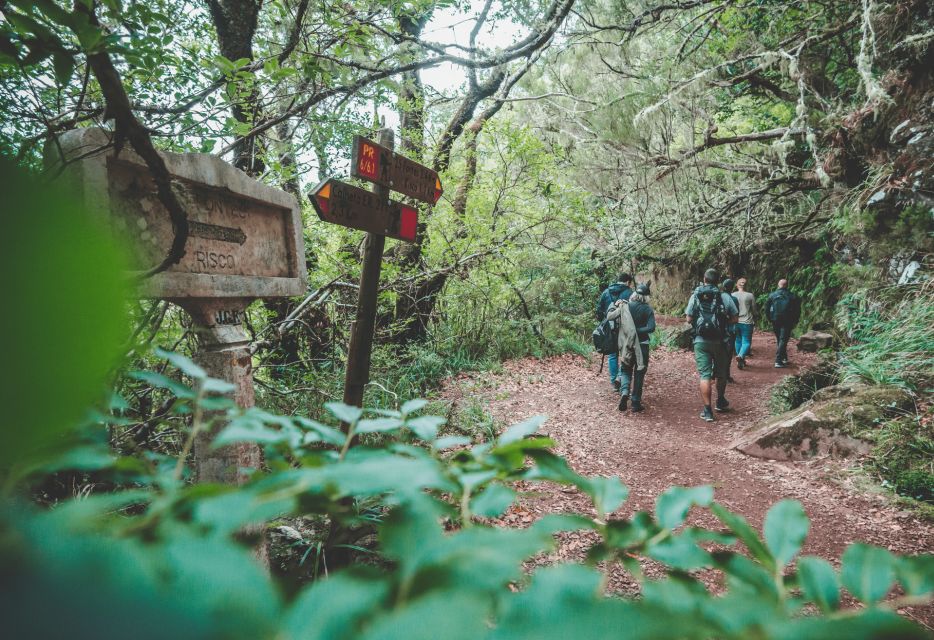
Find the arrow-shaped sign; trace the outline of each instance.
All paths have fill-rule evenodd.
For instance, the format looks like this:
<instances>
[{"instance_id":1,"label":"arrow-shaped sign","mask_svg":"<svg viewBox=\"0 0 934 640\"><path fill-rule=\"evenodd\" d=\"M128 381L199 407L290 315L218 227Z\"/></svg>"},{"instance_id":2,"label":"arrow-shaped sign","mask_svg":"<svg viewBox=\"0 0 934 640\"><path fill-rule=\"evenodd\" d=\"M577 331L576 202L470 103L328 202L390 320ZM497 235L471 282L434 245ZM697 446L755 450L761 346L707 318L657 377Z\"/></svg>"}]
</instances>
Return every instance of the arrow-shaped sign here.
<instances>
[{"instance_id":1,"label":"arrow-shaped sign","mask_svg":"<svg viewBox=\"0 0 934 640\"><path fill-rule=\"evenodd\" d=\"M330 178L318 184L308 195L319 217L324 221L409 242L415 241L418 219L418 212L415 208L390 199L383 200L373 192Z\"/></svg>"},{"instance_id":2,"label":"arrow-shaped sign","mask_svg":"<svg viewBox=\"0 0 934 640\"><path fill-rule=\"evenodd\" d=\"M246 241L247 237L241 228L235 228L195 221L189 221L189 235L206 239L218 240L243 245Z\"/></svg>"},{"instance_id":3,"label":"arrow-shaped sign","mask_svg":"<svg viewBox=\"0 0 934 640\"><path fill-rule=\"evenodd\" d=\"M352 154L351 175L369 181L430 204L435 204L443 193L442 185L437 172L362 136L355 136Z\"/></svg>"}]
</instances>

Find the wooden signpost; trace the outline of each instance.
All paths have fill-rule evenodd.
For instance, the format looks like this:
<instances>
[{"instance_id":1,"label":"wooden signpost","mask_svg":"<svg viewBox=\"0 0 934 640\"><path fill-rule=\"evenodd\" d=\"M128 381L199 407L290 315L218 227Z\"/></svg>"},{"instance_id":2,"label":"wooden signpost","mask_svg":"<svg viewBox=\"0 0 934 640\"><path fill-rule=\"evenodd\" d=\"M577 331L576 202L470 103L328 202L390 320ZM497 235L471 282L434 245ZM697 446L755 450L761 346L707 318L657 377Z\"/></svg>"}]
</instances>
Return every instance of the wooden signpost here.
<instances>
[{"instance_id":1,"label":"wooden signpost","mask_svg":"<svg viewBox=\"0 0 934 640\"><path fill-rule=\"evenodd\" d=\"M351 333L345 379L344 404L362 406L365 386L368 382L377 303L378 287L385 237L411 242L417 238L418 209L389 199L389 191L394 190L418 200L432 204L436 203L443 191L437 172L394 152L394 138L391 129L381 129L378 143L358 135L354 139L351 175L373 183L372 192L329 178L308 193L319 217L324 221L366 231L356 317Z\"/></svg>"},{"instance_id":2,"label":"wooden signpost","mask_svg":"<svg viewBox=\"0 0 934 640\"><path fill-rule=\"evenodd\" d=\"M195 359L211 376L234 384L233 399L244 409L254 404L250 340L242 325L245 309L253 300L305 294L307 287L301 212L293 196L255 180L213 155L161 153L188 215L190 229L182 261L140 283L140 296L173 301L189 313L200 342ZM59 139L63 158L56 149L46 160L52 164L65 162L63 176L88 210L105 219L117 238L128 246L134 268L143 271L163 260L174 237L169 216L156 195L156 188L142 159L125 147L117 156L109 145L112 133L89 128L67 132ZM195 441L195 470L198 481L237 482L244 479L241 469L259 467L261 450L251 443L212 449L213 432L200 434Z\"/></svg>"}]
</instances>

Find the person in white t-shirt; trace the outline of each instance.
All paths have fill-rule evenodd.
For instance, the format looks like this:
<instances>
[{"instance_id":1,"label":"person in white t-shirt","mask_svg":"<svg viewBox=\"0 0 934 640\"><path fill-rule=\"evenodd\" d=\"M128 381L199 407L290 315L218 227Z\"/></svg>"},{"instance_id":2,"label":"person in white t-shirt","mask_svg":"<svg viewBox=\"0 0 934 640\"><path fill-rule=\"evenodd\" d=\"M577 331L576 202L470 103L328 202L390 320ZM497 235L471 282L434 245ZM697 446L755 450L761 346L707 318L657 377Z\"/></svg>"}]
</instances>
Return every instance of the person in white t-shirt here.
<instances>
[{"instance_id":1,"label":"person in white t-shirt","mask_svg":"<svg viewBox=\"0 0 934 640\"><path fill-rule=\"evenodd\" d=\"M736 290L733 294L738 306L738 321L735 327L735 348L737 367L742 370L746 365L746 357L749 352L756 319L758 315L755 296L746 290L747 280L744 276L736 281Z\"/></svg>"}]
</instances>

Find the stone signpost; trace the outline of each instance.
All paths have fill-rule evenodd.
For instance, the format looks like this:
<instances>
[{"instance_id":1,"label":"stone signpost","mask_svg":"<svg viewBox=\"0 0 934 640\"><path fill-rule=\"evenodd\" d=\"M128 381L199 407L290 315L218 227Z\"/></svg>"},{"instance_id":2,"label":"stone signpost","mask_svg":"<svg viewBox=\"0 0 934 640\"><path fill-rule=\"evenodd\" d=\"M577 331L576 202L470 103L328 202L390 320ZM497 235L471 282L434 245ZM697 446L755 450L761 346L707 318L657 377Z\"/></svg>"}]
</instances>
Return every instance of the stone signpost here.
<instances>
[{"instance_id":1,"label":"stone signpost","mask_svg":"<svg viewBox=\"0 0 934 640\"><path fill-rule=\"evenodd\" d=\"M189 219L189 235L182 260L164 271L140 282L140 296L171 301L190 313L200 344L195 359L211 376L231 382L236 388L232 395L239 406L246 408L254 405L250 339L242 325L245 309L255 299L304 295L307 287L301 215L297 201L289 194L255 180L213 155L161 153ZM143 272L162 261L175 237L168 213L158 199L154 183L144 162L127 147L115 155L108 131L88 128L66 132L59 140L65 163L62 177L90 211L106 220L119 241L127 243L135 271ZM196 478L200 481L237 482L243 479L240 469L258 467L262 459L258 446L245 444L211 450L212 434L205 433L195 440ZM48 164L61 164L57 147Z\"/></svg>"}]
</instances>

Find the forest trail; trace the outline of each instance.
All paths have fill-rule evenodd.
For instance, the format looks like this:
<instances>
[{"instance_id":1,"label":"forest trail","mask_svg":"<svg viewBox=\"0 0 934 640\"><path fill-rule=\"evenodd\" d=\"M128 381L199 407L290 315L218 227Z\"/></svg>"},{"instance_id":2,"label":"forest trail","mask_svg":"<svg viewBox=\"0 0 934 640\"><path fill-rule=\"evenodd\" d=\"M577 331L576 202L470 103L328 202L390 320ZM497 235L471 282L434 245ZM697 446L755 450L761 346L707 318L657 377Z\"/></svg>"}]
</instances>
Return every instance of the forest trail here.
<instances>
[{"instance_id":1,"label":"forest trail","mask_svg":"<svg viewBox=\"0 0 934 640\"><path fill-rule=\"evenodd\" d=\"M786 370L773 368L775 340L770 333L756 332L747 369L731 373L737 381L726 390L732 411L716 415L716 423L701 421L695 367L690 352L662 348L652 351L643 400L647 410L639 414L617 411L617 395L610 386L605 366L598 376L600 361L569 354L542 360L528 358L507 362L504 374L472 374L459 376L447 386L444 397L462 403L479 400L496 419L512 424L538 414L549 416L541 431L557 440L559 451L579 474L618 476L630 489L630 498L614 515L626 518L637 510L653 511L656 497L669 486L715 485L715 499L744 517L760 531L767 508L783 498L801 500L812 524L803 553L822 556L837 566L846 545L857 541L883 546L898 554L934 553L934 525L890 504L889 498L858 490L845 464L832 461L780 462L757 459L735 452L728 446L741 431L767 414L768 395L775 382L813 361L815 356L798 352L794 342L788 347L792 363ZM502 518L502 523L521 527L548 513L572 512L593 513L589 500L575 489L532 486ZM587 533L560 534L558 551L539 563L562 559L582 559L590 537ZM619 568L610 570L609 591L633 593L638 584ZM926 626L934 626L934 605L904 612ZM708 512L693 510L690 522L720 530L723 526ZM661 577L660 567L645 562L646 575ZM704 581L716 584L712 571Z\"/></svg>"}]
</instances>

